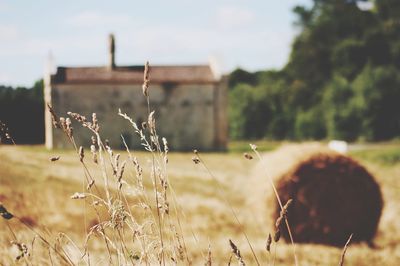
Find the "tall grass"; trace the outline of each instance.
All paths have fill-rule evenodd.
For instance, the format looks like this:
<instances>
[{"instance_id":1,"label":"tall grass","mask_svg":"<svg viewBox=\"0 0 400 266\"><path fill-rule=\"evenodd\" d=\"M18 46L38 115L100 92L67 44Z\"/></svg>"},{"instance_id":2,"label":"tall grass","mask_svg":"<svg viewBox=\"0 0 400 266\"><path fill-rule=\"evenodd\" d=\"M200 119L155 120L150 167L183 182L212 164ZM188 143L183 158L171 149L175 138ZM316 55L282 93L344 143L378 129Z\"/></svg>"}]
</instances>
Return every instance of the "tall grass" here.
<instances>
[{"instance_id":1,"label":"tall grass","mask_svg":"<svg viewBox=\"0 0 400 266\"><path fill-rule=\"evenodd\" d=\"M47 232L44 226L34 228L10 210L0 203L0 212L19 252L15 259L19 261L23 260L28 265L36 265L44 259L33 256L33 250L41 248L41 253L35 252L36 256L43 256L47 253L46 263L55 265L193 265L193 253L202 254L204 265L213 265L212 245L208 243L200 243L196 233L191 229L192 235L184 235L184 228L192 227L189 222L168 177L169 148L167 139L158 136L155 114L150 105L150 66L146 62L144 74L143 93L147 103L147 121L138 126L132 118L121 110L118 111L118 116L127 121L141 142L142 147L148 154L150 164L144 165L129 147L122 136L128 156L124 158L113 150L106 139L102 138L100 125L95 112L89 119L78 113L68 112L67 117L60 117L47 102L47 109L51 114L54 127L62 131L75 151L77 162L82 166L82 188L70 196L70 200L81 201L84 215L82 221L85 230L82 242L77 242L64 233L54 236ZM240 211L234 209L217 177L212 171L198 151L194 150L193 162L202 166L215 183L218 190L246 242L257 265L274 265L276 260L276 250L280 239L280 229L284 223L289 232L293 248L294 265L298 265L297 253L287 217L290 202L283 204L270 177L270 181L281 209L281 216L276 223L273 243L271 235L266 232L259 232L266 235L264 255L268 256L267 262L263 262L254 247L238 214ZM76 121L78 125L84 127L91 136L90 151L86 151L83 147L76 144L72 120ZM33 235L31 245L20 242L10 221L15 220L30 231ZM246 264L238 246L227 236L226 245L231 248L232 256L226 261L229 265L234 257L241 266ZM5 138L13 141L5 125L1 123L1 129ZM89 164L95 164L100 171L100 177L90 169ZM186 242L192 237L196 245L190 251ZM261 161L261 156L253 144L251 148ZM60 156L50 158L51 163L60 160ZM245 158L251 160L252 156L246 152ZM342 258L343 259L348 244L346 244ZM273 245L275 253L270 252Z\"/></svg>"}]
</instances>

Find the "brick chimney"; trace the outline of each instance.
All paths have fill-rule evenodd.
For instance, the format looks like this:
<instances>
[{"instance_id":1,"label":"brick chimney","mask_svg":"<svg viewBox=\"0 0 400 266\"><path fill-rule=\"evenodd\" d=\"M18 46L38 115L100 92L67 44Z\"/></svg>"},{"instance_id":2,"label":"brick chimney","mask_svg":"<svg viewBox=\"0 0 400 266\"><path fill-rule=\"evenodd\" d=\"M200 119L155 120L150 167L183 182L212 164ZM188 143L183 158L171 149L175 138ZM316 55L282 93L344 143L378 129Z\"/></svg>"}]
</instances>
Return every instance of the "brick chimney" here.
<instances>
[{"instance_id":1,"label":"brick chimney","mask_svg":"<svg viewBox=\"0 0 400 266\"><path fill-rule=\"evenodd\" d=\"M107 67L111 70L114 69L116 65L115 62L115 41L114 36L115 35L111 34L109 36L109 55L108 53L109 59Z\"/></svg>"}]
</instances>

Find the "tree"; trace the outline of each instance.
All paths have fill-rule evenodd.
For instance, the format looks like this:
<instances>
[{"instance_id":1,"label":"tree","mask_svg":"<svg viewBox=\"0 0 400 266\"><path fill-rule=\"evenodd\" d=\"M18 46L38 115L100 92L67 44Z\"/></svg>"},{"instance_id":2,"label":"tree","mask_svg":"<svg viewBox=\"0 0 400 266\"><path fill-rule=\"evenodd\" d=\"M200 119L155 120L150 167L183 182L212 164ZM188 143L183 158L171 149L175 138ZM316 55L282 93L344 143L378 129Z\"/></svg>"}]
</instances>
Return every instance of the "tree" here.
<instances>
[{"instance_id":1,"label":"tree","mask_svg":"<svg viewBox=\"0 0 400 266\"><path fill-rule=\"evenodd\" d=\"M358 108L362 110L363 121L362 126L362 135L370 140L383 140L392 138L400 135L400 107L399 103L400 95L400 76L398 70L394 66L372 68L369 64L356 79L353 84L356 99L355 100Z\"/></svg>"},{"instance_id":2,"label":"tree","mask_svg":"<svg viewBox=\"0 0 400 266\"><path fill-rule=\"evenodd\" d=\"M44 143L44 111L43 88L43 80L36 81L32 88L18 87L16 88L0 86L0 120L7 125L12 136L16 143L21 144L29 144Z\"/></svg>"},{"instance_id":3,"label":"tree","mask_svg":"<svg viewBox=\"0 0 400 266\"><path fill-rule=\"evenodd\" d=\"M250 84L248 85L253 85L253 86L257 84L257 78L256 74L251 73L239 68L235 70L234 70L229 76L228 84L229 88L233 88L237 85L241 83Z\"/></svg>"},{"instance_id":4,"label":"tree","mask_svg":"<svg viewBox=\"0 0 400 266\"><path fill-rule=\"evenodd\" d=\"M343 139L352 141L362 137L371 140L381 140L394 138L400 136L399 126L400 112L397 102L400 98L400 84L399 80L400 66L400 0L375 0L375 7L370 10L361 10L357 4L363 0L314 0L311 8L298 6L293 9L298 18L295 25L301 30L293 42L289 61L282 70L251 73L239 69L232 73L233 88L235 92L231 94L231 110L235 121L231 120L237 138L260 137L305 139L314 138L319 139L327 137ZM248 87L237 87L245 82Z\"/></svg>"},{"instance_id":5,"label":"tree","mask_svg":"<svg viewBox=\"0 0 400 266\"><path fill-rule=\"evenodd\" d=\"M260 87L254 87L243 84L238 84L230 93L230 108L229 112L230 118L230 130L232 138L239 138L256 139L264 137L272 117L272 112L267 95L267 89Z\"/></svg>"},{"instance_id":6,"label":"tree","mask_svg":"<svg viewBox=\"0 0 400 266\"><path fill-rule=\"evenodd\" d=\"M360 107L357 106L354 101L354 91L347 79L341 76L335 76L331 82L326 86L323 102L325 114L327 132L327 136L332 139L341 139L349 141L354 141L361 135L362 117Z\"/></svg>"}]
</instances>

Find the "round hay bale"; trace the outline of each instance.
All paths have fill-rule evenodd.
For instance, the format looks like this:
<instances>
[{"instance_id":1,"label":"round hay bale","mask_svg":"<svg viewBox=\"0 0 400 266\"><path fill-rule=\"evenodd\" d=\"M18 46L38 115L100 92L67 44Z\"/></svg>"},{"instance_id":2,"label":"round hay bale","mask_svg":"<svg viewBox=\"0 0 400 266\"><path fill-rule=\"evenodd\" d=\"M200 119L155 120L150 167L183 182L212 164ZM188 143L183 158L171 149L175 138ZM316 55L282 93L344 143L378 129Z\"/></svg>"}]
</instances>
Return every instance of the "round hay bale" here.
<instances>
[{"instance_id":1,"label":"round hay bale","mask_svg":"<svg viewBox=\"0 0 400 266\"><path fill-rule=\"evenodd\" d=\"M294 199L288 210L288 219L295 242L303 242L327 244L341 247L352 233L353 235L352 241L366 241L370 242L376 233L383 206L383 201L380 189L373 177L366 169L354 160L345 156L333 153L321 153L312 155L307 159L299 163L295 167L280 178L277 184L277 190L284 205L289 199ZM282 236L285 240L289 239L285 226L281 226ZM280 216L280 209L278 203L274 215L274 221Z\"/></svg>"}]
</instances>

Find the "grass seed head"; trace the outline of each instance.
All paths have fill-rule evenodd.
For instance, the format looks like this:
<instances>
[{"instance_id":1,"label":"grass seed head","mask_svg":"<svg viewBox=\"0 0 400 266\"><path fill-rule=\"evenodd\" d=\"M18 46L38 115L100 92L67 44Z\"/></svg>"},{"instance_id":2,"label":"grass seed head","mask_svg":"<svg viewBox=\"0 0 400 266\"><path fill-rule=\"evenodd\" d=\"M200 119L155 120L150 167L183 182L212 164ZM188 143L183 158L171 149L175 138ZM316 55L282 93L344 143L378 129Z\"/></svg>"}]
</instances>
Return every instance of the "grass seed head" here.
<instances>
[{"instance_id":1,"label":"grass seed head","mask_svg":"<svg viewBox=\"0 0 400 266\"><path fill-rule=\"evenodd\" d=\"M150 81L149 77L150 71L149 63L148 60L145 64L144 69L144 81L142 87L142 91L144 96L147 97L149 96L148 90Z\"/></svg>"},{"instance_id":2,"label":"grass seed head","mask_svg":"<svg viewBox=\"0 0 400 266\"><path fill-rule=\"evenodd\" d=\"M0 217L1 215L4 219L9 220L13 218L15 216L6 210L8 209L6 209L0 202Z\"/></svg>"},{"instance_id":3,"label":"grass seed head","mask_svg":"<svg viewBox=\"0 0 400 266\"><path fill-rule=\"evenodd\" d=\"M75 192L71 197L71 199L85 199L86 197L87 196L83 193Z\"/></svg>"},{"instance_id":4,"label":"grass seed head","mask_svg":"<svg viewBox=\"0 0 400 266\"><path fill-rule=\"evenodd\" d=\"M79 158L81 162L83 162L84 156L84 148L81 146L80 145L79 152Z\"/></svg>"},{"instance_id":5,"label":"grass seed head","mask_svg":"<svg viewBox=\"0 0 400 266\"><path fill-rule=\"evenodd\" d=\"M271 249L272 239L271 234L269 232L266 244L266 249L269 253Z\"/></svg>"},{"instance_id":6,"label":"grass seed head","mask_svg":"<svg viewBox=\"0 0 400 266\"><path fill-rule=\"evenodd\" d=\"M249 144L251 149L254 151L258 150L257 149L257 146L254 144Z\"/></svg>"},{"instance_id":7,"label":"grass seed head","mask_svg":"<svg viewBox=\"0 0 400 266\"><path fill-rule=\"evenodd\" d=\"M60 124L59 124L57 115L56 115L54 110L50 104L48 103L46 104L49 111L51 115L52 121L54 128L61 128Z\"/></svg>"},{"instance_id":8,"label":"grass seed head","mask_svg":"<svg viewBox=\"0 0 400 266\"><path fill-rule=\"evenodd\" d=\"M11 244L15 245L18 249L20 253L19 254L16 258L15 257L16 261L18 261L23 258L29 256L30 256L27 245L23 243L20 243L16 241L12 241Z\"/></svg>"},{"instance_id":9,"label":"grass seed head","mask_svg":"<svg viewBox=\"0 0 400 266\"><path fill-rule=\"evenodd\" d=\"M86 123L87 121L86 117L77 113L69 112L66 113L75 120L82 124L82 123Z\"/></svg>"},{"instance_id":10,"label":"grass seed head","mask_svg":"<svg viewBox=\"0 0 400 266\"><path fill-rule=\"evenodd\" d=\"M195 164L199 164L200 162L199 158L197 157L193 157L192 160Z\"/></svg>"},{"instance_id":11,"label":"grass seed head","mask_svg":"<svg viewBox=\"0 0 400 266\"><path fill-rule=\"evenodd\" d=\"M247 153L245 153L243 154L246 159L251 160L253 159L253 156Z\"/></svg>"},{"instance_id":12,"label":"grass seed head","mask_svg":"<svg viewBox=\"0 0 400 266\"><path fill-rule=\"evenodd\" d=\"M281 232L280 229L277 229L275 232L274 237L274 241L277 242L279 241L281 236Z\"/></svg>"},{"instance_id":13,"label":"grass seed head","mask_svg":"<svg viewBox=\"0 0 400 266\"><path fill-rule=\"evenodd\" d=\"M155 131L155 120L154 115L155 111L154 111L150 112L150 113L148 117L148 126L150 130L150 131L153 135Z\"/></svg>"},{"instance_id":14,"label":"grass seed head","mask_svg":"<svg viewBox=\"0 0 400 266\"><path fill-rule=\"evenodd\" d=\"M91 152L92 154L93 162L97 164L98 162L97 157L97 153L96 146L92 144L90 147Z\"/></svg>"},{"instance_id":15,"label":"grass seed head","mask_svg":"<svg viewBox=\"0 0 400 266\"><path fill-rule=\"evenodd\" d=\"M60 158L60 156L55 156L48 159L52 162L58 161Z\"/></svg>"},{"instance_id":16,"label":"grass seed head","mask_svg":"<svg viewBox=\"0 0 400 266\"><path fill-rule=\"evenodd\" d=\"M211 245L209 244L207 255L206 261L204 265L207 266L212 266L212 258Z\"/></svg>"},{"instance_id":17,"label":"grass seed head","mask_svg":"<svg viewBox=\"0 0 400 266\"><path fill-rule=\"evenodd\" d=\"M234 243L229 239L229 243L232 250L232 252L236 257L238 261L240 266L245 266L245 264L241 255L240 251Z\"/></svg>"},{"instance_id":18,"label":"grass seed head","mask_svg":"<svg viewBox=\"0 0 400 266\"><path fill-rule=\"evenodd\" d=\"M95 182L92 178L87 186L87 190L90 190L91 188L95 183Z\"/></svg>"}]
</instances>

